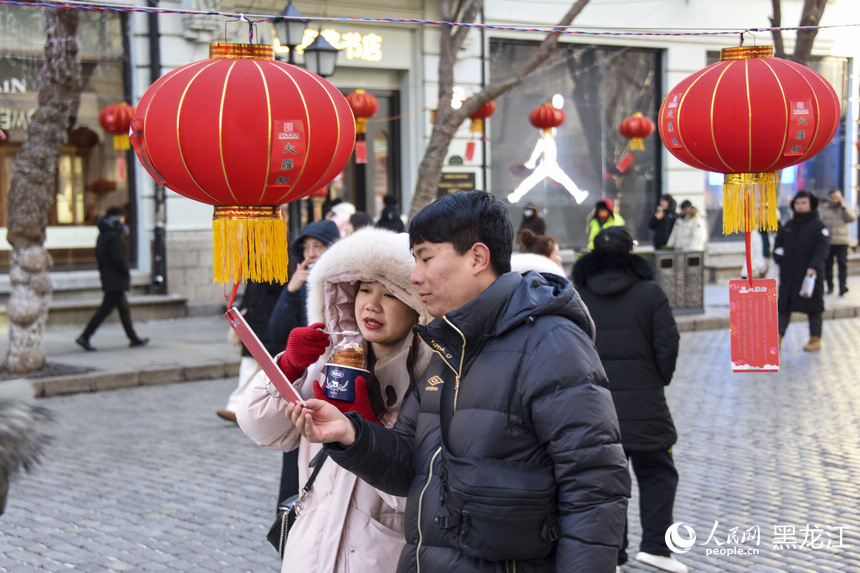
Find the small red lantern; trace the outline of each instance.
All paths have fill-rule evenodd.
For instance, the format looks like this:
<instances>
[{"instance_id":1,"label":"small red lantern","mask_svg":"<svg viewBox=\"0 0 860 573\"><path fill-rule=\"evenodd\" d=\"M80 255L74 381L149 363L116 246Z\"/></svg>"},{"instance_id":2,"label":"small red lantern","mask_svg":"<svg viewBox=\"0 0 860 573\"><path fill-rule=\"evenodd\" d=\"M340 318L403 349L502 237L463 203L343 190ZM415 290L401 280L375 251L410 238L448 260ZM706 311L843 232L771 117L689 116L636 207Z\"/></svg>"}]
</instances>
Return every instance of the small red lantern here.
<instances>
[{"instance_id":1,"label":"small red lantern","mask_svg":"<svg viewBox=\"0 0 860 573\"><path fill-rule=\"evenodd\" d=\"M365 136L367 119L375 116L378 110L378 101L376 97L362 89L356 89L355 91L347 95L346 99L355 117L356 133L355 156L355 160L357 164L363 164L367 162L367 153Z\"/></svg>"},{"instance_id":2,"label":"small red lantern","mask_svg":"<svg viewBox=\"0 0 860 573\"><path fill-rule=\"evenodd\" d=\"M544 103L530 113L529 118L530 123L535 127L545 131L555 128L561 125L565 119L565 115L563 111L555 107L550 103Z\"/></svg>"},{"instance_id":3,"label":"small red lantern","mask_svg":"<svg viewBox=\"0 0 860 573\"><path fill-rule=\"evenodd\" d=\"M355 136L353 115L345 98L335 87L319 76L301 68L275 61L272 46L246 44L211 44L210 58L180 67L159 78L142 96L132 123L131 142L141 163L156 181L189 198L216 206L213 218L215 282L247 280L285 282L287 278L287 252L286 227L279 205L302 198L330 182L343 168L352 152Z\"/></svg>"},{"instance_id":4,"label":"small red lantern","mask_svg":"<svg viewBox=\"0 0 860 573\"><path fill-rule=\"evenodd\" d=\"M725 174L723 216L723 234L754 230L777 230L776 191L777 171L806 160L818 153L831 141L838 127L840 109L836 92L824 78L809 68L790 61L774 58L772 46L726 48L721 51L721 60L686 78L670 91L662 104L658 119L660 135L668 150L683 162L697 168Z\"/></svg>"},{"instance_id":5,"label":"small red lantern","mask_svg":"<svg viewBox=\"0 0 860 573\"><path fill-rule=\"evenodd\" d=\"M644 144L643 139L652 135L656 128L654 122L649 118L637 112L623 120L619 127L619 132L626 138L631 140L630 150L644 150Z\"/></svg>"},{"instance_id":6,"label":"small red lantern","mask_svg":"<svg viewBox=\"0 0 860 573\"><path fill-rule=\"evenodd\" d=\"M103 109L99 116L99 122L101 126L106 132L114 134L114 149L121 150L129 150L129 129L135 112L135 108L123 102L119 102Z\"/></svg>"},{"instance_id":7,"label":"small red lantern","mask_svg":"<svg viewBox=\"0 0 860 573\"><path fill-rule=\"evenodd\" d=\"M483 120L492 116L495 110L496 106L495 102L491 100L479 108L469 116L471 120L469 130L471 135L470 140L466 146L465 159L469 161L473 160L475 148L474 137L476 133L482 133L482 139L486 141L486 135L483 126Z\"/></svg>"}]
</instances>

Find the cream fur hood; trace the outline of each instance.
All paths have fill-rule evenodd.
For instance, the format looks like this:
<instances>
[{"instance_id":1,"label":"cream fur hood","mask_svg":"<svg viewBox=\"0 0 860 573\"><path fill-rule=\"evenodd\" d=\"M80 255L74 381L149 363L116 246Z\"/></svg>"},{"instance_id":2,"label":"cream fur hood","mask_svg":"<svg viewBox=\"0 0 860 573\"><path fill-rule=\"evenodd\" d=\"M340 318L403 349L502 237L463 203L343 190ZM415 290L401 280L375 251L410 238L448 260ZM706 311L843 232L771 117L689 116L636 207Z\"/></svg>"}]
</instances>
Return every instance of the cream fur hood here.
<instances>
[{"instance_id":1,"label":"cream fur hood","mask_svg":"<svg viewBox=\"0 0 860 573\"><path fill-rule=\"evenodd\" d=\"M410 283L409 278L414 265L407 234L374 227L365 227L333 243L313 267L308 282L309 287L307 303L308 325L323 321L328 331L359 330L354 311L354 303L358 282L378 281L395 296L418 313L418 324L425 324L432 319L418 294L418 287ZM409 390L410 384L399 372L400 354L413 378L421 374L429 361L430 351L412 334L406 338L397 351L383 358L377 357L375 371L383 395L392 397L385 406L390 411L397 411ZM333 346L329 346L323 359L327 362ZM396 399L390 395L393 389Z\"/></svg>"}]
</instances>

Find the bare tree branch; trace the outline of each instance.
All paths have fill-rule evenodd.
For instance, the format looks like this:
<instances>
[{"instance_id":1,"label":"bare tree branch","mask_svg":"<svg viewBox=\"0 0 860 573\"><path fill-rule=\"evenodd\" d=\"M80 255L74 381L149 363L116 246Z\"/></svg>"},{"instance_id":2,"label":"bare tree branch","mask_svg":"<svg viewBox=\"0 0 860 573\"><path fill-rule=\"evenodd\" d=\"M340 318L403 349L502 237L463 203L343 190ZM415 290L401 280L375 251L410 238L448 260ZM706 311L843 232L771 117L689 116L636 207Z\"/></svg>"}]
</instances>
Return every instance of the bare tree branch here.
<instances>
[{"instance_id":1,"label":"bare tree branch","mask_svg":"<svg viewBox=\"0 0 860 573\"><path fill-rule=\"evenodd\" d=\"M774 44L774 55L778 58L785 59L785 55L784 42L781 30L773 30L772 33ZM773 16L769 18L772 29L781 27L781 0L772 0Z\"/></svg>"}]
</instances>

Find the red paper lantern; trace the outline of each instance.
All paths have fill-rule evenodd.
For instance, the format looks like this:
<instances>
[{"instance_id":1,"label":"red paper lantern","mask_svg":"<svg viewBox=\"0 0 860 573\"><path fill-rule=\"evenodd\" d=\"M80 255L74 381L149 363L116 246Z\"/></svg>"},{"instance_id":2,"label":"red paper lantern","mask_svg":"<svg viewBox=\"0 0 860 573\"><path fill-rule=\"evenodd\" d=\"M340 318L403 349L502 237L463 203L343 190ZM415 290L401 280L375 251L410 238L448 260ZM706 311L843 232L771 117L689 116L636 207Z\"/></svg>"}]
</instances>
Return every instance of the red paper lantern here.
<instances>
[{"instance_id":1,"label":"red paper lantern","mask_svg":"<svg viewBox=\"0 0 860 573\"><path fill-rule=\"evenodd\" d=\"M286 227L278 206L302 198L328 183L343 169L351 154L355 136L354 118L345 97L325 79L301 68L275 61L272 46L236 44L211 44L209 59L185 65L159 78L142 96L132 123L131 142L141 163L155 180L186 197L214 206L215 282L232 280L287 281Z\"/></svg>"},{"instance_id":2,"label":"red paper lantern","mask_svg":"<svg viewBox=\"0 0 860 573\"><path fill-rule=\"evenodd\" d=\"M101 126L106 132L114 134L114 149L125 150L129 149L129 142L128 135L131 122L135 112L135 108L123 102L120 102L115 104L108 106L102 110L99 116L99 122Z\"/></svg>"},{"instance_id":3,"label":"red paper lantern","mask_svg":"<svg viewBox=\"0 0 860 573\"><path fill-rule=\"evenodd\" d=\"M356 163L363 164L367 162L367 156L365 135L367 119L374 116L378 110L378 101L376 97L362 89L356 89L355 91L347 95L346 99L355 116L356 132L355 159Z\"/></svg>"},{"instance_id":4,"label":"red paper lantern","mask_svg":"<svg viewBox=\"0 0 860 573\"><path fill-rule=\"evenodd\" d=\"M532 111L529 116L529 121L533 126L542 130L549 130L559 126L565 121L565 115L563 111L555 107L550 103L545 103Z\"/></svg>"},{"instance_id":5,"label":"red paper lantern","mask_svg":"<svg viewBox=\"0 0 860 573\"><path fill-rule=\"evenodd\" d=\"M820 151L830 142L838 127L840 111L837 95L827 81L813 70L794 62L773 58L772 46L723 48L720 61L688 77L670 91L662 104L658 119L661 139L672 154L685 163L697 168L725 174L723 230L725 234L754 229L775 230L777 225L776 194L777 171L808 159Z\"/></svg>"},{"instance_id":6,"label":"red paper lantern","mask_svg":"<svg viewBox=\"0 0 860 573\"><path fill-rule=\"evenodd\" d=\"M619 127L619 132L626 138L631 140L631 150L644 150L644 146L643 139L652 135L656 128L654 122L649 118L637 112L623 120Z\"/></svg>"},{"instance_id":7,"label":"red paper lantern","mask_svg":"<svg viewBox=\"0 0 860 573\"><path fill-rule=\"evenodd\" d=\"M474 137L476 133L483 133L482 139L486 141L486 136L483 127L483 120L489 117L494 113L496 106L495 102L491 100L480 107L470 115L470 125L469 130L471 135L469 141L466 146L465 159L470 161L474 158L475 146Z\"/></svg>"}]
</instances>

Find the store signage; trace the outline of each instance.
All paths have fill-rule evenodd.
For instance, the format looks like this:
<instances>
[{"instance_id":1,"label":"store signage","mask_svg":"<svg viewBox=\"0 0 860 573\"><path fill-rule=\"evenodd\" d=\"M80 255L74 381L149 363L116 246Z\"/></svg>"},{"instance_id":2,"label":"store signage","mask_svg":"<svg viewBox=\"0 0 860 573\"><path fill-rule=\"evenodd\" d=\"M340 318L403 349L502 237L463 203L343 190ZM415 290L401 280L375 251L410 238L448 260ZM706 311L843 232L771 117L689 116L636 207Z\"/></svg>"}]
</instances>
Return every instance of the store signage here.
<instances>
[{"instance_id":1,"label":"store signage","mask_svg":"<svg viewBox=\"0 0 860 573\"><path fill-rule=\"evenodd\" d=\"M382 48L383 38L375 33L362 34L354 31L341 33L334 29L322 29L322 35L331 45L340 50L348 60L360 60L370 62L378 62L382 60L383 53ZM301 44L296 49L296 54L303 54L305 48L311 44L320 32L310 29L305 29ZM287 47L281 45L278 37L274 33L273 40L274 51L279 54L285 54L289 51Z\"/></svg>"},{"instance_id":2,"label":"store signage","mask_svg":"<svg viewBox=\"0 0 860 573\"><path fill-rule=\"evenodd\" d=\"M443 172L440 177L437 189L437 196L440 197L459 190L470 190L475 189L476 183L476 176L474 172Z\"/></svg>"}]
</instances>

